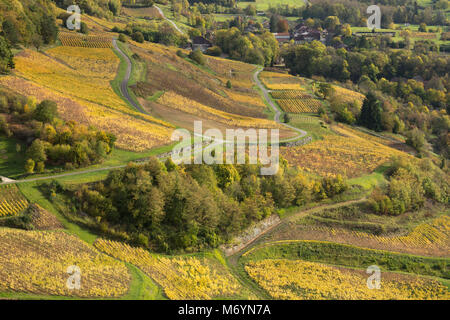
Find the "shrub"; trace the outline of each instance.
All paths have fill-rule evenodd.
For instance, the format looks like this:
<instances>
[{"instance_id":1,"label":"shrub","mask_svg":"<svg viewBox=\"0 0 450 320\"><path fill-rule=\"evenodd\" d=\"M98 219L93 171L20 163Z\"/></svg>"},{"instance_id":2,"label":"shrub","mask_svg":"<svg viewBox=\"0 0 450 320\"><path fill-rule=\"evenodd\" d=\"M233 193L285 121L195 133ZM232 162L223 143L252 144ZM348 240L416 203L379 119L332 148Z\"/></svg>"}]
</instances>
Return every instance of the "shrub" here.
<instances>
[{"instance_id":1,"label":"shrub","mask_svg":"<svg viewBox=\"0 0 450 320\"><path fill-rule=\"evenodd\" d=\"M196 62L196 63L200 65L204 65L206 61L206 60L202 52L198 49L193 51L189 54L189 58Z\"/></svg>"},{"instance_id":2,"label":"shrub","mask_svg":"<svg viewBox=\"0 0 450 320\"><path fill-rule=\"evenodd\" d=\"M127 37L123 34L121 33L118 38L119 41L123 43L126 43L127 41Z\"/></svg>"},{"instance_id":3,"label":"shrub","mask_svg":"<svg viewBox=\"0 0 450 320\"><path fill-rule=\"evenodd\" d=\"M223 53L222 52L221 48L217 46L213 46L213 47L208 48L205 53L208 55L215 56L219 56Z\"/></svg>"},{"instance_id":4,"label":"shrub","mask_svg":"<svg viewBox=\"0 0 450 320\"><path fill-rule=\"evenodd\" d=\"M42 122L49 123L53 122L54 119L57 115L57 104L53 101L48 100L44 100L36 107L35 114L35 119Z\"/></svg>"},{"instance_id":5,"label":"shrub","mask_svg":"<svg viewBox=\"0 0 450 320\"><path fill-rule=\"evenodd\" d=\"M132 37L133 40L140 43L143 43L145 39L144 38L143 34L141 32L137 31L138 32L134 32L131 37Z\"/></svg>"},{"instance_id":6,"label":"shrub","mask_svg":"<svg viewBox=\"0 0 450 320\"><path fill-rule=\"evenodd\" d=\"M28 159L26 162L25 166L25 170L27 174L32 174L34 171L35 163L32 159Z\"/></svg>"},{"instance_id":7,"label":"shrub","mask_svg":"<svg viewBox=\"0 0 450 320\"><path fill-rule=\"evenodd\" d=\"M88 33L89 35L89 29L86 23L82 22L81 21L80 28L80 32L87 35Z\"/></svg>"}]
</instances>

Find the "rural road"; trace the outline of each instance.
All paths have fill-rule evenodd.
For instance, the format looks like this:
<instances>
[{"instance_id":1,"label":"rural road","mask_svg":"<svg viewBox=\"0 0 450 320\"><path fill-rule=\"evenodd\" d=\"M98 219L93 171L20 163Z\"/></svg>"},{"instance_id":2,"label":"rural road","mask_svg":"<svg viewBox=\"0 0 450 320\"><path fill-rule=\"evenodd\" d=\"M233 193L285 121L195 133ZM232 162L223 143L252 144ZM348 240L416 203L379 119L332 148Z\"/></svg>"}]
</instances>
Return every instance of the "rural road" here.
<instances>
[{"instance_id":1,"label":"rural road","mask_svg":"<svg viewBox=\"0 0 450 320\"><path fill-rule=\"evenodd\" d=\"M164 14L164 13L158 6L154 5L154 6L159 12L163 18L164 19L170 23L179 33L184 34L185 34L173 21L167 18Z\"/></svg>"},{"instance_id":2,"label":"rural road","mask_svg":"<svg viewBox=\"0 0 450 320\"><path fill-rule=\"evenodd\" d=\"M120 84L120 92L129 103L140 112L142 113L146 113L131 97L128 90L128 86L131 74L132 68L132 64L128 56L121 50L117 44L117 40L113 38L113 44L114 48L125 60L127 64L127 68L125 76Z\"/></svg>"},{"instance_id":3,"label":"rural road","mask_svg":"<svg viewBox=\"0 0 450 320\"><path fill-rule=\"evenodd\" d=\"M271 100L269 92L259 79L259 75L263 69L262 67L259 67L257 71L254 73L253 77L254 81L261 90L263 93L264 98L273 110L275 113L274 121L294 131L299 133L299 135L295 137L284 140L282 141L284 142L288 142L298 140L298 139L306 136L307 132L298 128L295 127L287 124L280 121L281 112L280 111L272 100Z\"/></svg>"},{"instance_id":4,"label":"rural road","mask_svg":"<svg viewBox=\"0 0 450 320\"><path fill-rule=\"evenodd\" d=\"M127 67L126 73L119 86L120 91L123 96L135 109L142 113L146 114L142 107L133 100L129 94L128 87L132 69L132 64L129 57L118 47L116 39L113 39L113 44L114 48L124 59L126 61ZM0 185L33 182L54 179L63 177L72 176L96 172L112 170L126 167L126 165L119 165L121 166L107 167L80 171L55 175L19 180L10 180L10 179L0 182ZM274 111L275 113L275 121L301 134L297 136L282 141L285 142L294 141L307 135L307 132L284 123L279 122L281 113L270 98L268 91L261 82L258 77L259 73L264 69L260 67L254 74L254 80L263 93L264 97ZM216 143L228 143L228 141L224 140L222 141L216 141ZM213 148L216 144L208 146ZM208 139L210 137L201 136Z\"/></svg>"},{"instance_id":5,"label":"rural road","mask_svg":"<svg viewBox=\"0 0 450 320\"><path fill-rule=\"evenodd\" d=\"M0 185L11 184L15 184L31 182L54 179L63 177L74 176L89 173L104 171L116 169L126 167L126 165L119 165L121 166L107 167L95 169L91 169L80 171L67 173L56 175L40 177L18 180L12 180L8 179L7 181L0 183Z\"/></svg>"}]
</instances>

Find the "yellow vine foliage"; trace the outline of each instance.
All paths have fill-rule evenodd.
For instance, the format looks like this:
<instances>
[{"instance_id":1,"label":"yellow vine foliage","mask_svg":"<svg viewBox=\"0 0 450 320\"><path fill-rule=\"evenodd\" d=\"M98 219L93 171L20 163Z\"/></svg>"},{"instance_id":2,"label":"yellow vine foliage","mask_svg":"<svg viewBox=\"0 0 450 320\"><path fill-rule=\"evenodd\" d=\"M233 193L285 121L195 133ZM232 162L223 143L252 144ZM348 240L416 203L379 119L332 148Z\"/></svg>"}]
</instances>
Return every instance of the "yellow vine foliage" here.
<instances>
[{"instance_id":1,"label":"yellow vine foliage","mask_svg":"<svg viewBox=\"0 0 450 320\"><path fill-rule=\"evenodd\" d=\"M352 103L356 101L359 107L361 107L365 98L366 97L362 94L355 91L351 90L338 86L331 86L334 90L334 96L340 101L346 103Z\"/></svg>"},{"instance_id":2,"label":"yellow vine foliage","mask_svg":"<svg viewBox=\"0 0 450 320\"><path fill-rule=\"evenodd\" d=\"M234 101L248 105L259 106L257 107L265 108L266 106L263 101L262 101L260 96L254 95L241 94L230 90L226 90L225 92L230 99Z\"/></svg>"},{"instance_id":3,"label":"yellow vine foliage","mask_svg":"<svg viewBox=\"0 0 450 320\"><path fill-rule=\"evenodd\" d=\"M58 37L61 42L62 46L76 47L97 48L112 48L112 37L109 35L81 35L77 33L64 32L60 32Z\"/></svg>"},{"instance_id":4,"label":"yellow vine foliage","mask_svg":"<svg viewBox=\"0 0 450 320\"><path fill-rule=\"evenodd\" d=\"M321 101L317 99L307 98L303 99L281 99L275 100L279 105L283 111L290 113L317 113L322 105Z\"/></svg>"},{"instance_id":5,"label":"yellow vine foliage","mask_svg":"<svg viewBox=\"0 0 450 320\"><path fill-rule=\"evenodd\" d=\"M16 71L21 77L8 76L0 79L0 84L26 95L33 96L40 100L49 99L57 102L61 117L66 120L72 120L114 133L118 138L116 145L120 148L135 151L144 151L170 142L170 135L174 128L171 124L133 110L113 91L110 85L110 81L115 78L119 60L112 50L107 49L57 47L48 51L48 56L27 49L16 57Z\"/></svg>"},{"instance_id":6,"label":"yellow vine foliage","mask_svg":"<svg viewBox=\"0 0 450 320\"><path fill-rule=\"evenodd\" d=\"M7 185L3 186L0 186L0 217L13 216L18 214L25 210L28 206L28 201L21 193L15 185Z\"/></svg>"},{"instance_id":7,"label":"yellow vine foliage","mask_svg":"<svg viewBox=\"0 0 450 320\"><path fill-rule=\"evenodd\" d=\"M287 73L282 73L266 71L262 71L264 72L261 72L261 77L264 78L293 78L293 76Z\"/></svg>"},{"instance_id":8,"label":"yellow vine foliage","mask_svg":"<svg viewBox=\"0 0 450 320\"><path fill-rule=\"evenodd\" d=\"M341 135L326 135L323 140L319 140L304 146L289 148L281 148L281 152L291 165L295 165L306 171L323 176L330 174L341 174L351 178L360 176L372 172L380 165L390 160L392 156L411 157L407 154L388 146L386 141L380 138L374 137L367 138L368 134L361 133L355 134L354 130L335 125L332 129Z\"/></svg>"},{"instance_id":9,"label":"yellow vine foliage","mask_svg":"<svg viewBox=\"0 0 450 320\"><path fill-rule=\"evenodd\" d=\"M305 146L290 148L281 148L283 155L291 165L295 165L303 170L323 176L330 174L341 174L351 178L360 176L367 173L372 172L380 165L388 161L397 151L386 146L375 144L367 140L349 137L335 136L325 136L323 140L316 141Z\"/></svg>"},{"instance_id":10,"label":"yellow vine foliage","mask_svg":"<svg viewBox=\"0 0 450 320\"><path fill-rule=\"evenodd\" d=\"M102 239L98 239L94 244L96 248L118 259L135 265L157 282L162 288L169 299L192 299L196 300L205 299L211 299L221 297L232 297L238 294L241 288L238 282L218 263L206 258L188 257L174 257L172 258L150 254L148 251L141 248L135 248L122 243Z\"/></svg>"},{"instance_id":11,"label":"yellow vine foliage","mask_svg":"<svg viewBox=\"0 0 450 320\"><path fill-rule=\"evenodd\" d=\"M26 231L4 228L0 230L0 273L0 291L5 292L9 291L29 293L65 296L90 297L118 297L127 293L130 284L131 278L127 268L123 263L113 259L97 251L81 240L74 236L61 231ZM71 275L66 272L69 266L77 266L80 270L80 289L69 289L67 281Z\"/></svg>"},{"instance_id":12,"label":"yellow vine foliage","mask_svg":"<svg viewBox=\"0 0 450 320\"><path fill-rule=\"evenodd\" d=\"M16 71L21 75L30 80L62 93L67 93L81 99L120 110L128 109L128 107L122 99L114 93L110 85L110 81L114 79L119 63L119 59L112 50L108 49L78 48L64 47L57 47L46 51L51 57L46 56L42 54L28 49L16 58Z\"/></svg>"},{"instance_id":13,"label":"yellow vine foliage","mask_svg":"<svg viewBox=\"0 0 450 320\"><path fill-rule=\"evenodd\" d=\"M275 299L301 300L308 299L321 300L325 299L366 300L388 300L397 299L401 300L416 299L422 300L433 299L446 299L450 298L447 288L439 282L425 278L388 273L381 273L381 289L369 289L367 285L368 276L364 271L328 266L323 264L296 260L275 259L251 262L246 265L245 269L250 276Z\"/></svg>"},{"instance_id":14,"label":"yellow vine foliage","mask_svg":"<svg viewBox=\"0 0 450 320\"><path fill-rule=\"evenodd\" d=\"M235 115L206 106L170 91L163 94L158 100L159 103L178 110L204 118L235 127L267 128L280 128L280 126L274 121L263 119L259 119L243 116Z\"/></svg>"},{"instance_id":15,"label":"yellow vine foliage","mask_svg":"<svg viewBox=\"0 0 450 320\"><path fill-rule=\"evenodd\" d=\"M299 84L293 83L289 84L271 83L265 82L263 81L266 86L269 90L304 90L302 86Z\"/></svg>"},{"instance_id":16,"label":"yellow vine foliage","mask_svg":"<svg viewBox=\"0 0 450 320\"><path fill-rule=\"evenodd\" d=\"M311 95L302 90L284 90L282 91L275 91L271 92L272 97L275 99L300 99L311 98Z\"/></svg>"},{"instance_id":17,"label":"yellow vine foliage","mask_svg":"<svg viewBox=\"0 0 450 320\"><path fill-rule=\"evenodd\" d=\"M280 73L263 71L260 75L261 80L264 84L269 90L290 90L305 91L305 86L306 82L304 78L296 77L289 74Z\"/></svg>"},{"instance_id":18,"label":"yellow vine foliage","mask_svg":"<svg viewBox=\"0 0 450 320\"><path fill-rule=\"evenodd\" d=\"M295 235L290 235L298 239L326 241L355 245L374 249L387 250L395 252L402 252L430 256L448 256L450 245L450 216L443 215L429 222L423 223L417 226L406 235L398 236L380 236L354 230L352 231L339 228L335 228L323 226L297 225L295 231ZM279 241L275 241L275 243L284 243L295 242L299 240L283 240Z\"/></svg>"}]
</instances>

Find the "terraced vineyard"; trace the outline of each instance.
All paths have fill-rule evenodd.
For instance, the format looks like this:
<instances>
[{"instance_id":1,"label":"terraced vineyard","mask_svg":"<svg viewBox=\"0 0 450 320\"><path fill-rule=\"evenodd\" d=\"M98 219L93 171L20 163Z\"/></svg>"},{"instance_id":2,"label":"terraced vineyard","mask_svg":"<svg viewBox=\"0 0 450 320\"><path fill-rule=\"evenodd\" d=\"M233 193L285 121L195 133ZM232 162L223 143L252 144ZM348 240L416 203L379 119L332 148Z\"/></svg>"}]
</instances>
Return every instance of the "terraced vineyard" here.
<instances>
[{"instance_id":1,"label":"terraced vineyard","mask_svg":"<svg viewBox=\"0 0 450 320\"><path fill-rule=\"evenodd\" d=\"M412 35L413 38L418 38L432 40L436 39L438 34L434 33L424 32L413 32Z\"/></svg>"},{"instance_id":2,"label":"terraced vineyard","mask_svg":"<svg viewBox=\"0 0 450 320\"><path fill-rule=\"evenodd\" d=\"M302 90L303 88L304 87L300 84L296 83L264 83L269 90Z\"/></svg>"},{"instance_id":3,"label":"terraced vineyard","mask_svg":"<svg viewBox=\"0 0 450 320\"><path fill-rule=\"evenodd\" d=\"M77 33L72 33L62 32L57 35L63 46L75 47L96 48L112 48L112 39L110 36L100 35L81 35Z\"/></svg>"},{"instance_id":4,"label":"terraced vineyard","mask_svg":"<svg viewBox=\"0 0 450 320\"><path fill-rule=\"evenodd\" d=\"M317 99L306 98L308 99L281 99L275 100L279 105L283 111L290 113L317 113L322 105L321 101Z\"/></svg>"},{"instance_id":5,"label":"terraced vineyard","mask_svg":"<svg viewBox=\"0 0 450 320\"><path fill-rule=\"evenodd\" d=\"M271 259L254 262L250 262L244 267L248 274L275 299L288 299L292 300L309 299L344 299L353 300L366 299L371 300L414 299L449 299L447 287L437 281L426 278L384 272L381 281L381 287L377 290L370 290L367 285L367 275L364 270L358 270L339 267L333 267L318 263L308 262L300 260Z\"/></svg>"},{"instance_id":6,"label":"terraced vineyard","mask_svg":"<svg viewBox=\"0 0 450 320\"><path fill-rule=\"evenodd\" d=\"M330 174L341 174L345 175L349 178L357 177L374 171L377 167L391 159L392 156L398 156L407 157L408 155L404 153L377 142L363 138L357 135L351 134L346 136L325 135L323 139L301 147L285 148L281 148L282 155L286 158L291 165L296 165L306 171L323 176ZM337 128L341 134L348 131L342 127Z\"/></svg>"},{"instance_id":7,"label":"terraced vineyard","mask_svg":"<svg viewBox=\"0 0 450 320\"><path fill-rule=\"evenodd\" d=\"M165 294L171 299L210 299L220 297L238 297L243 289L239 283L232 277L224 267L217 262L208 258L186 257L166 257L154 255L143 249L139 248L134 248L122 243L100 239L95 242L95 247L111 256L123 261L134 264L142 270L159 284L163 287Z\"/></svg>"},{"instance_id":8,"label":"terraced vineyard","mask_svg":"<svg viewBox=\"0 0 450 320\"><path fill-rule=\"evenodd\" d=\"M303 90L282 90L280 91L271 91L271 94L274 99L300 99L311 98L311 95L307 93Z\"/></svg>"},{"instance_id":9,"label":"terraced vineyard","mask_svg":"<svg viewBox=\"0 0 450 320\"><path fill-rule=\"evenodd\" d=\"M168 90L156 101L159 103L190 114L196 115L225 124L232 126L242 127L265 128L279 128L279 125L273 121L265 119L259 119L243 116L241 116L229 113L209 107Z\"/></svg>"},{"instance_id":10,"label":"terraced vineyard","mask_svg":"<svg viewBox=\"0 0 450 320\"><path fill-rule=\"evenodd\" d=\"M118 138L116 145L120 148L135 151L144 151L156 146L162 145L170 142L170 135L174 127L166 122L133 110L116 94L111 86L111 82L116 76L120 60L111 49L100 48L79 48L75 50L70 47L61 46L47 50L46 55L30 50L25 50L15 57L17 77L12 75L0 78L0 84L12 90L22 94L35 97L39 101L47 99L57 102L60 116L66 121L73 120L83 124L114 133Z\"/></svg>"},{"instance_id":11,"label":"terraced vineyard","mask_svg":"<svg viewBox=\"0 0 450 320\"><path fill-rule=\"evenodd\" d=\"M25 210L28 206L28 201L21 193L15 185L8 185L4 186L0 186L0 217L11 216L16 215Z\"/></svg>"},{"instance_id":12,"label":"terraced vineyard","mask_svg":"<svg viewBox=\"0 0 450 320\"><path fill-rule=\"evenodd\" d=\"M288 226L280 233L271 237L270 241L275 241L291 239L303 239L308 240L331 241L337 243L356 245L368 248L415 254L427 256L448 256L448 249L450 246L450 217L444 215L429 222L420 224L412 230L408 234L399 236L380 236L356 230L352 231L337 227L320 226L312 225L303 225L299 223L295 223Z\"/></svg>"},{"instance_id":13,"label":"terraced vineyard","mask_svg":"<svg viewBox=\"0 0 450 320\"><path fill-rule=\"evenodd\" d=\"M97 251L81 240L64 232L24 231L12 229L0 229L0 272L0 292L16 292L66 296L89 297L118 297L127 293L130 284L131 278L127 268L124 264L109 257ZM67 271L69 266L77 266L80 270L82 282L80 288L71 290L67 285L67 281L70 275Z\"/></svg>"}]
</instances>

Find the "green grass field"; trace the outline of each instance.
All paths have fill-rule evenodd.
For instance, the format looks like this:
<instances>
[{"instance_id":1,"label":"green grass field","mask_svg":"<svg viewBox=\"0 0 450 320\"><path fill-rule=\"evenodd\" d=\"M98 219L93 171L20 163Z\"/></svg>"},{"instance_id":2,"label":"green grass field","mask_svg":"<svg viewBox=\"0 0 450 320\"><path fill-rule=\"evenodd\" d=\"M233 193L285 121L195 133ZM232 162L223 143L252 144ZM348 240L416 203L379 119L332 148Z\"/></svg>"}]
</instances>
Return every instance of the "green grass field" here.
<instances>
[{"instance_id":1,"label":"green grass field","mask_svg":"<svg viewBox=\"0 0 450 320\"><path fill-rule=\"evenodd\" d=\"M309 117L301 116L297 115L299 114L289 114L290 118L289 124L300 129L305 130L308 134L308 136L311 136L314 140L318 140L322 139L326 135L335 135L335 133L331 130L329 128L319 117L315 117L307 116Z\"/></svg>"},{"instance_id":2,"label":"green grass field","mask_svg":"<svg viewBox=\"0 0 450 320\"><path fill-rule=\"evenodd\" d=\"M12 138L8 138L4 136L0 136L0 176L5 176L9 178L15 179L24 174L25 154L25 147L22 143L17 140ZM18 153L16 147L19 143L20 149Z\"/></svg>"},{"instance_id":3,"label":"green grass field","mask_svg":"<svg viewBox=\"0 0 450 320\"><path fill-rule=\"evenodd\" d=\"M378 29L377 32L396 32L396 36L392 38L394 42L402 41L403 37L400 34L402 30L407 29L413 32L418 32L419 25L414 25L412 24L406 27L406 26L400 24L396 24L395 27L397 29ZM446 44L450 43L450 41L440 41L442 33L446 31L446 26L428 26L427 28L429 35L435 35L435 39L428 39L440 44ZM351 28L353 33L358 32L368 32L371 30L366 27L356 27L352 26ZM419 40L426 40L421 37L415 37L413 34L411 37L412 42ZM439 27L442 32L436 32Z\"/></svg>"}]
</instances>

